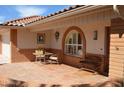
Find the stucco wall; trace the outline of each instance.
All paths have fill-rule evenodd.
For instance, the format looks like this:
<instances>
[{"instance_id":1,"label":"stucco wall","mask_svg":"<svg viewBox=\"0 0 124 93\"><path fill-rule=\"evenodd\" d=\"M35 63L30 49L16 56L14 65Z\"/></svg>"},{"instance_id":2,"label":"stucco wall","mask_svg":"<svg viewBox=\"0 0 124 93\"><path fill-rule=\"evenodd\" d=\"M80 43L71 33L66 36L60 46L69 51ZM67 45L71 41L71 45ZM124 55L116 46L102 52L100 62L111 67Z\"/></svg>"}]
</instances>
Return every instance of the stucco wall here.
<instances>
[{"instance_id":1,"label":"stucco wall","mask_svg":"<svg viewBox=\"0 0 124 93\"><path fill-rule=\"evenodd\" d=\"M36 33L32 33L25 29L19 29L17 32L17 44L18 48L25 49L29 49L27 48L31 49L36 47L36 41L35 36L36 38Z\"/></svg>"},{"instance_id":2,"label":"stucco wall","mask_svg":"<svg viewBox=\"0 0 124 93\"><path fill-rule=\"evenodd\" d=\"M98 22L90 23L92 24L79 25L77 24L73 26L76 26L82 29L83 32L85 36L86 40L86 52L89 53L100 54L104 54L104 44L105 40L104 42L105 34L105 27L108 26L110 21L106 21L100 24ZM56 49L62 49L62 39L65 32L70 26L69 27L65 27L57 29L58 32L59 30L60 34L60 37L58 41L56 41L54 35L56 31L56 30L53 30L51 33L51 48ZM93 40L93 33L96 29L98 32L98 40Z\"/></svg>"},{"instance_id":3,"label":"stucco wall","mask_svg":"<svg viewBox=\"0 0 124 93\"><path fill-rule=\"evenodd\" d=\"M49 44L50 38L50 32L45 32L41 31L43 32L38 32L39 33L45 33L46 37L47 37L45 41L45 44L37 44L37 32L32 32L28 31L30 30L22 29L18 29L17 34L17 42L18 40L17 45L19 49L32 49L36 48L40 46L43 47L50 48L50 42Z\"/></svg>"},{"instance_id":4,"label":"stucco wall","mask_svg":"<svg viewBox=\"0 0 124 93\"><path fill-rule=\"evenodd\" d=\"M104 45L105 31L105 25L101 24L99 24L96 22L93 23L89 25L87 25L83 26L82 24L81 29L83 30L86 40L86 51L87 53L100 54L104 54ZM96 29L98 32L98 39L96 40L93 39L94 35L93 34Z\"/></svg>"}]
</instances>

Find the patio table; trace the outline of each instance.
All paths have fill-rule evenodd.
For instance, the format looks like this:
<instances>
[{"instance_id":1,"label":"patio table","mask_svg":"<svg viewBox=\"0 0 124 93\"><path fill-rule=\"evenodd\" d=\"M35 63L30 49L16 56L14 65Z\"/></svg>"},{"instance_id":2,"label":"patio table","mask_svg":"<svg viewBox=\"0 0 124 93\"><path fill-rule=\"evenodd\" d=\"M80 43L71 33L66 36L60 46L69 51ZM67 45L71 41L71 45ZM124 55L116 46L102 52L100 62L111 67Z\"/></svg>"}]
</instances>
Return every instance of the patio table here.
<instances>
[{"instance_id":1,"label":"patio table","mask_svg":"<svg viewBox=\"0 0 124 93\"><path fill-rule=\"evenodd\" d=\"M53 53L47 52L43 53L45 54L39 54L41 53L36 54L38 53L33 53L33 55L37 56L38 55L41 60L43 57L43 62L46 62L46 58L47 58L52 55L53 55Z\"/></svg>"}]
</instances>

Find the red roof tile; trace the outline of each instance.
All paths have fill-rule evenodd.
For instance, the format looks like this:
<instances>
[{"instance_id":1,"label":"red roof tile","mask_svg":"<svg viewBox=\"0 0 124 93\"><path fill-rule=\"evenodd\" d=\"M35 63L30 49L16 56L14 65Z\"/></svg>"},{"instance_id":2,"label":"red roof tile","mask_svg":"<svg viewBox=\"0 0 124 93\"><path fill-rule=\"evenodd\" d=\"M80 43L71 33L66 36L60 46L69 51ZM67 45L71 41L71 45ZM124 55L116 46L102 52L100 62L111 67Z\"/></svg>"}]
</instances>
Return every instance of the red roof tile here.
<instances>
[{"instance_id":1,"label":"red roof tile","mask_svg":"<svg viewBox=\"0 0 124 93\"><path fill-rule=\"evenodd\" d=\"M40 20L44 18L41 16L29 16L31 17L27 17L14 20L6 22L0 25L9 26L25 26L29 24Z\"/></svg>"},{"instance_id":2,"label":"red roof tile","mask_svg":"<svg viewBox=\"0 0 124 93\"><path fill-rule=\"evenodd\" d=\"M58 14L63 13L67 11L69 11L73 9L75 9L81 7L86 8L90 6L80 5L73 5L75 6L71 6L62 10L56 12L48 15L46 16L32 16L18 19L6 22L2 24L0 24L0 25L7 26L19 26L23 27L29 24L39 21L43 19L45 19L49 17L54 16Z\"/></svg>"}]
</instances>

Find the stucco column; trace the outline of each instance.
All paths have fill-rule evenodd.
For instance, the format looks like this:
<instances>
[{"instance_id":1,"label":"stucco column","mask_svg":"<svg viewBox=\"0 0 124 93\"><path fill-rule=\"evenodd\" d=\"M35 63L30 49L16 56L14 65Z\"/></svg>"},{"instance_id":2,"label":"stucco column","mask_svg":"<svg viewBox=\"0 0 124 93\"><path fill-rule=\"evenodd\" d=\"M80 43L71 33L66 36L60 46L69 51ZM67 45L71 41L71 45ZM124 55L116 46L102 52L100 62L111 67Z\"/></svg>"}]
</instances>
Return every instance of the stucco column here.
<instances>
[{"instance_id":1,"label":"stucco column","mask_svg":"<svg viewBox=\"0 0 124 93\"><path fill-rule=\"evenodd\" d=\"M10 34L11 48L11 62L15 62L16 61L17 49L17 29L12 29L10 30Z\"/></svg>"}]
</instances>

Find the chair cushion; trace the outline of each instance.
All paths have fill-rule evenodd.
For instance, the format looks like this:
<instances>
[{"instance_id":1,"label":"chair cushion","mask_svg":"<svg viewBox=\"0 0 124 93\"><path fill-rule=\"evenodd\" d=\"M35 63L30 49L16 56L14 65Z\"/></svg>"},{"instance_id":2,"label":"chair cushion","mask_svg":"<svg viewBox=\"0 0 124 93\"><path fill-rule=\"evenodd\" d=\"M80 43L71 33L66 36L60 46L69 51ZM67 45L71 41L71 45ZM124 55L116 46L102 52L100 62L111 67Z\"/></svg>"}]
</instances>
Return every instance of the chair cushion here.
<instances>
[{"instance_id":1,"label":"chair cushion","mask_svg":"<svg viewBox=\"0 0 124 93\"><path fill-rule=\"evenodd\" d=\"M53 60L57 60L59 58L51 56L50 59Z\"/></svg>"}]
</instances>

